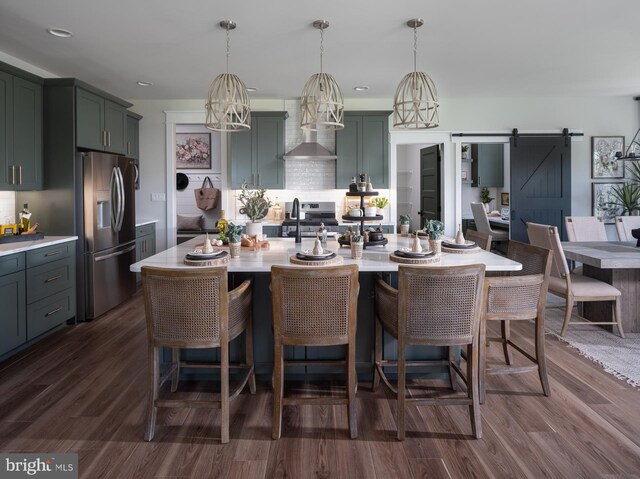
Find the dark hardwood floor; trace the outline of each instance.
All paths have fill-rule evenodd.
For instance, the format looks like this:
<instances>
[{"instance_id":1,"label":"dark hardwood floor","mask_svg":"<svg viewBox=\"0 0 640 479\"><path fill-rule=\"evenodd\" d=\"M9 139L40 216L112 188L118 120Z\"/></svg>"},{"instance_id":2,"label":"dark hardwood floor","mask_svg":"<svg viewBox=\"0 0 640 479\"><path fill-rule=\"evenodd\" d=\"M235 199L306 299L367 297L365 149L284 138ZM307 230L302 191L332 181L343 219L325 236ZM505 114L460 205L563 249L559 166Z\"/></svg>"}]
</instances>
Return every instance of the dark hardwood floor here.
<instances>
[{"instance_id":1,"label":"dark hardwood floor","mask_svg":"<svg viewBox=\"0 0 640 479\"><path fill-rule=\"evenodd\" d=\"M640 477L640 392L608 374L554 338L547 336L547 353L550 369L551 398L543 398L536 373L489 377L487 401L482 407L483 440L472 439L467 407L411 407L407 414L407 439L402 443L395 440L395 406L382 387L371 393L368 383L361 383L358 391L359 439L349 440L345 406L285 407L282 440L271 441L271 394L268 383L261 383L255 397L244 391L231 405L231 443L219 444L219 412L203 409L160 409L154 443L143 442L146 377L145 330L142 299L139 292L133 299L98 320L62 330L0 365L0 452L78 452L80 478L192 477L197 478L308 478L437 478L496 477L505 478ZM211 384L187 383L179 395L194 394L204 398L213 393ZM513 335L531 348L532 323L514 324ZM424 384L414 383L410 393L419 394ZM496 343L492 343L490 357L499 353ZM297 383L300 390L315 386Z\"/></svg>"}]
</instances>

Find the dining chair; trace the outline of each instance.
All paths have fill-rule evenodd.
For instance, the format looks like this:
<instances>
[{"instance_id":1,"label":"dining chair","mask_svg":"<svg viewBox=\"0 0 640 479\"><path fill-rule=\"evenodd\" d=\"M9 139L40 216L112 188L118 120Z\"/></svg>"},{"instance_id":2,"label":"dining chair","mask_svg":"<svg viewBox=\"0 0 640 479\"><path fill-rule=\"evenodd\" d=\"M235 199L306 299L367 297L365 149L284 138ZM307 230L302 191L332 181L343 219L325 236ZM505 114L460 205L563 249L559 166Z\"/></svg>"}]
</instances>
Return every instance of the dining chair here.
<instances>
[{"instance_id":1,"label":"dining chair","mask_svg":"<svg viewBox=\"0 0 640 479\"><path fill-rule=\"evenodd\" d=\"M272 298L274 347L272 439L281 438L283 406L302 404L347 404L350 438L357 438L357 422L356 399L357 380L355 363L357 308L359 285L357 264L331 267L295 267L271 266L271 292ZM327 396L314 397L284 396L284 369L287 365L346 365L347 386L345 397ZM284 360L283 349L285 345L314 347L319 346L346 345L346 360L329 361L325 360Z\"/></svg>"},{"instance_id":2,"label":"dining chair","mask_svg":"<svg viewBox=\"0 0 640 479\"><path fill-rule=\"evenodd\" d=\"M604 220L595 216L585 216L581 217L577 216L565 216L565 222L568 241L608 241L605 227Z\"/></svg>"},{"instance_id":3,"label":"dining chair","mask_svg":"<svg viewBox=\"0 0 640 479\"><path fill-rule=\"evenodd\" d=\"M397 403L397 438L402 441L405 437L405 409L408 404L447 405L469 405L473 435L479 439L482 435L479 400L478 355L479 326L481 314L482 289L485 265L474 265L439 268L400 265L398 271L398 289L393 288L378 277L375 286L376 321L375 332L375 364L373 386L374 391L381 380L394 393ZM467 387L466 397L406 397L406 368L434 364L445 364L448 368L451 389L455 388L455 374L460 375ZM407 361L405 356L406 348L409 344L448 347L448 358L443 361ZM397 360L383 360L382 353L383 330L397 340ZM455 353L455 346L467 346L467 375L460 370ZM392 366L397 372L397 386L393 386L383 370Z\"/></svg>"},{"instance_id":4,"label":"dining chair","mask_svg":"<svg viewBox=\"0 0 640 479\"><path fill-rule=\"evenodd\" d=\"M482 203L472 202L471 207L472 212L477 231L478 231L487 235L491 235L493 242L502 241L509 241L509 232L504 230L496 230L492 229L484 206Z\"/></svg>"},{"instance_id":5,"label":"dining chair","mask_svg":"<svg viewBox=\"0 0 640 479\"><path fill-rule=\"evenodd\" d=\"M464 235L466 240L474 241L477 246L487 251L491 250L492 239L492 235L483 233L478 231L471 230L467 230L466 234Z\"/></svg>"},{"instance_id":6,"label":"dining chair","mask_svg":"<svg viewBox=\"0 0 640 479\"><path fill-rule=\"evenodd\" d=\"M230 401L239 395L248 382L251 394L255 394L256 388L253 358L252 310L252 283L248 279L229 293L226 267L184 269L145 267L141 269L147 331L148 357L148 393L145 440L150 441L154 438L157 407L205 407L221 409L221 443L229 443L229 415ZM159 389L168 378L172 378L171 393L177 390L181 367L208 367L220 369L220 400L160 398ZM208 365L194 364L179 359L181 348L220 348L220 363ZM245 359L243 363L229 364L229 343L245 332ZM160 377L160 350L165 347L171 349L172 360L171 367L164 375ZM231 392L229 388L229 368L238 368L246 371L238 384Z\"/></svg>"},{"instance_id":7,"label":"dining chair","mask_svg":"<svg viewBox=\"0 0 640 479\"><path fill-rule=\"evenodd\" d=\"M479 348L479 391L481 404L485 402L486 390L486 375L518 374L533 370L537 370L545 397L550 395L545 356L544 339L544 326L546 299L553 252L547 249L515 241L510 241L506 257L522 264L522 270L509 272L506 276L485 278L483 289L483 302L484 306L480 328L479 344L486 344L488 323L492 321L500 322L502 336L488 339L502 343L505 365L487 367L487 348ZM535 325L534 341L535 347L533 355L511 339L509 322L514 320L533 320ZM527 366L514 366L511 349L515 350L534 364Z\"/></svg>"},{"instance_id":8,"label":"dining chair","mask_svg":"<svg viewBox=\"0 0 640 479\"><path fill-rule=\"evenodd\" d=\"M527 223L528 236L531 244L537 246L551 250L553 254L552 264L548 290L549 292L566 300L564 320L561 332L561 336L565 335L570 324L581 324L617 326L620 336L624 338L622 326L621 301L621 292L613 286L605 282L583 275L570 273L562 246L557 227L533 223ZM572 313L574 301L582 302L595 301L611 301L613 310L613 322L595 322L586 320L580 321L570 321Z\"/></svg>"},{"instance_id":9,"label":"dining chair","mask_svg":"<svg viewBox=\"0 0 640 479\"><path fill-rule=\"evenodd\" d=\"M620 241L637 241L632 235L632 230L640 228L640 216L615 216L615 224L618 235Z\"/></svg>"}]
</instances>

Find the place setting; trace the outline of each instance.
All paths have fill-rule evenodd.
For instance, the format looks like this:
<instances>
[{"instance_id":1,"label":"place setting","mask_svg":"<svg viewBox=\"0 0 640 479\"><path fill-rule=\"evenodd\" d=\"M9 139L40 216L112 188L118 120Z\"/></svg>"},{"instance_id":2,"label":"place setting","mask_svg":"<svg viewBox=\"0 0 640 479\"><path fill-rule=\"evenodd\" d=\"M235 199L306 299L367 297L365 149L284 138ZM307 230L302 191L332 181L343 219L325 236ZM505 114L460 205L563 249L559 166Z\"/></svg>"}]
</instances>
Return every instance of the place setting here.
<instances>
[{"instance_id":1,"label":"place setting","mask_svg":"<svg viewBox=\"0 0 640 479\"><path fill-rule=\"evenodd\" d=\"M226 264L229 258L229 253L225 250L213 248L213 246L207 235L204 244L196 246L193 251L188 252L185 256L183 264L195 266L216 266Z\"/></svg>"},{"instance_id":2,"label":"place setting","mask_svg":"<svg viewBox=\"0 0 640 479\"><path fill-rule=\"evenodd\" d=\"M294 264L317 266L340 264L343 261L341 256L339 256L334 252L323 248L320 239L317 237L314 244L314 248L302 250L298 252L290 257L290 262Z\"/></svg>"}]
</instances>

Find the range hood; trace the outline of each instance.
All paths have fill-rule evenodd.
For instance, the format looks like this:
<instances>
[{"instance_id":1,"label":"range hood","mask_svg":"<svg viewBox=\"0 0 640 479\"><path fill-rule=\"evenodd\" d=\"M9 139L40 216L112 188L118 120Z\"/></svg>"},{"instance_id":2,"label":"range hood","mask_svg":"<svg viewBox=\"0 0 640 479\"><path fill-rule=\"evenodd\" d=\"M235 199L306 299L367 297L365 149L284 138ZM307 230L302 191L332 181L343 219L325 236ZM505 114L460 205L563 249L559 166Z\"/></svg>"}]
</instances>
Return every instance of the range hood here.
<instances>
[{"instance_id":1,"label":"range hood","mask_svg":"<svg viewBox=\"0 0 640 479\"><path fill-rule=\"evenodd\" d=\"M305 129L304 130L304 142L292 149L282 157L286 160L335 160L337 156L317 142L317 132Z\"/></svg>"}]
</instances>

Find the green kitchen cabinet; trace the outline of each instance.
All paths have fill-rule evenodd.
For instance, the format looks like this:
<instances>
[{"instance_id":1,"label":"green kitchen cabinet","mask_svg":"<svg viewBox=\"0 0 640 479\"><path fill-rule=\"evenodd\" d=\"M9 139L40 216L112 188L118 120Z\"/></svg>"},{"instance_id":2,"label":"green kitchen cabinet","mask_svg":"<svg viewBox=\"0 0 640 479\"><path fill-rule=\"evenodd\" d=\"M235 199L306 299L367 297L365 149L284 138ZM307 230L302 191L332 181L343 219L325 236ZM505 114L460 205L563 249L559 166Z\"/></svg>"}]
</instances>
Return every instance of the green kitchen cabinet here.
<instances>
[{"instance_id":1,"label":"green kitchen cabinet","mask_svg":"<svg viewBox=\"0 0 640 479\"><path fill-rule=\"evenodd\" d=\"M26 291L24 266L25 268L24 253L17 254L0 257L0 303L2 307L2 314L0 314L0 357L6 353L26 342L26 304L25 299Z\"/></svg>"},{"instance_id":2,"label":"green kitchen cabinet","mask_svg":"<svg viewBox=\"0 0 640 479\"><path fill-rule=\"evenodd\" d=\"M389 188L389 139L388 118L391 112L385 111L364 111L362 112L344 112L345 128L336 132L336 153L337 157L336 170L336 189L347 189L353 177L365 173L369 175L374 188Z\"/></svg>"},{"instance_id":3,"label":"green kitchen cabinet","mask_svg":"<svg viewBox=\"0 0 640 479\"><path fill-rule=\"evenodd\" d=\"M134 159L139 160L139 121L142 117L141 116L129 111L126 118L126 132L127 136L126 141L126 156Z\"/></svg>"},{"instance_id":4,"label":"green kitchen cabinet","mask_svg":"<svg viewBox=\"0 0 640 479\"><path fill-rule=\"evenodd\" d=\"M472 156L471 168L472 182L473 187L504 187L504 148L503 144L472 144L471 148Z\"/></svg>"},{"instance_id":5,"label":"green kitchen cabinet","mask_svg":"<svg viewBox=\"0 0 640 479\"><path fill-rule=\"evenodd\" d=\"M142 260L154 255L156 250L155 246L156 242L155 229L155 223L141 225L136 227L136 262L142 261ZM136 273L136 279L139 284L141 281L141 277L140 273Z\"/></svg>"},{"instance_id":6,"label":"green kitchen cabinet","mask_svg":"<svg viewBox=\"0 0 640 479\"><path fill-rule=\"evenodd\" d=\"M43 107L42 84L11 73L18 70L2 71L1 69L11 69L6 64L0 64L0 190L36 190L42 188L43 180L43 128Z\"/></svg>"},{"instance_id":7,"label":"green kitchen cabinet","mask_svg":"<svg viewBox=\"0 0 640 479\"><path fill-rule=\"evenodd\" d=\"M287 112L252 112L252 121L251 131L229 133L228 159L230 175L230 184L232 189L239 189L245 181L250 188L284 189L284 128Z\"/></svg>"},{"instance_id":8,"label":"green kitchen cabinet","mask_svg":"<svg viewBox=\"0 0 640 479\"><path fill-rule=\"evenodd\" d=\"M77 147L98 151L102 151L125 155L127 151L126 145L127 131L127 111L125 107L110 100L81 88L76 89L76 133L77 137L76 141Z\"/></svg>"}]
</instances>

